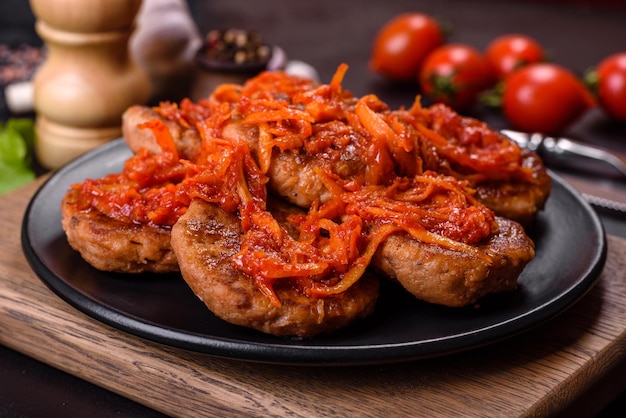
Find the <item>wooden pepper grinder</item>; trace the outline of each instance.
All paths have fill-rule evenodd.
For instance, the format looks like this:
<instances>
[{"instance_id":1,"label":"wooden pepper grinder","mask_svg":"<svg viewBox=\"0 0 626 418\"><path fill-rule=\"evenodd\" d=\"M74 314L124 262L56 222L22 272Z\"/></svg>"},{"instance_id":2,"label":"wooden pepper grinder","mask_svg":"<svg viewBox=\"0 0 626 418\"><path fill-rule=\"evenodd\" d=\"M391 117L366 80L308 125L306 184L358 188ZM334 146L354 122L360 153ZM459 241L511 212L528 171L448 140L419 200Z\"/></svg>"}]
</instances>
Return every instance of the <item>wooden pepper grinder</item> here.
<instances>
[{"instance_id":1,"label":"wooden pepper grinder","mask_svg":"<svg viewBox=\"0 0 626 418\"><path fill-rule=\"evenodd\" d=\"M36 133L35 153L41 165L50 169L56 169L81 154L121 135L121 115L130 105L147 103L151 93L150 79L144 69L133 60L129 52L128 43L134 27L135 18L141 5L141 0L30 0L32 10L37 19L36 30L46 44L48 52L47 58L34 77L34 106L36 113Z\"/></svg>"}]
</instances>

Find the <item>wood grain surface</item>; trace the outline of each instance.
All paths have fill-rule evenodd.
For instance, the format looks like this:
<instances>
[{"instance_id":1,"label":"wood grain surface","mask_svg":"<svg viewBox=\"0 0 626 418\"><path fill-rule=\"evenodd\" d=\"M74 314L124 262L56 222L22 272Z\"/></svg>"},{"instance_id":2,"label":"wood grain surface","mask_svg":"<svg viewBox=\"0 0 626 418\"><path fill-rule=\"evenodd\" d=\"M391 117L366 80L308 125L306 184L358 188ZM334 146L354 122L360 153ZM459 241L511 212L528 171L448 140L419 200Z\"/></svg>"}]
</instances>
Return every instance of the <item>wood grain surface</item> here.
<instances>
[{"instance_id":1,"label":"wood grain surface","mask_svg":"<svg viewBox=\"0 0 626 418\"><path fill-rule=\"evenodd\" d=\"M479 416L483 417L548 416L571 408L571 404L623 363L626 353L626 240L609 235L607 263L598 283L581 301L560 316L530 331L501 342L467 352L434 359L395 365L356 367L303 367L260 364L218 358L161 345L122 332L91 319L59 299L34 275L22 253L20 241L20 224L26 206L39 181L0 198L0 226L3 238L0 242L0 343L67 372L172 416L288 416L301 417L324 416ZM573 413L582 416L602 408L592 400ZM615 394L626 387L625 379L618 379L607 388Z\"/></svg>"}]
</instances>

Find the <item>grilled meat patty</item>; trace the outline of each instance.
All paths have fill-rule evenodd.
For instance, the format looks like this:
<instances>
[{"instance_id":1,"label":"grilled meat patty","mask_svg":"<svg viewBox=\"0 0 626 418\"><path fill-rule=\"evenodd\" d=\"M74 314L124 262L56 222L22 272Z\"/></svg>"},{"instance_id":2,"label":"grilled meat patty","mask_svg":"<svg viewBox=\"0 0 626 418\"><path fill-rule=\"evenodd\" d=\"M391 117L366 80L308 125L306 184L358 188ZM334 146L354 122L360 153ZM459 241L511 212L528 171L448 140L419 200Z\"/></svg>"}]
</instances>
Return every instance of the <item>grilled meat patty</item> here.
<instances>
[{"instance_id":1,"label":"grilled meat patty","mask_svg":"<svg viewBox=\"0 0 626 418\"><path fill-rule=\"evenodd\" d=\"M170 244L170 228L166 228L122 222L111 218L94 209L86 211L77 210L74 203L78 197L78 190L70 189L62 201L62 227L66 234L70 246L81 254L82 258L95 268L105 271L133 273L150 272L164 273L178 271L178 262Z\"/></svg>"},{"instance_id":2,"label":"grilled meat patty","mask_svg":"<svg viewBox=\"0 0 626 418\"><path fill-rule=\"evenodd\" d=\"M181 158L193 160L199 151L201 143L200 135L195 127L185 127L174 121L163 118L156 111L149 107L140 105L135 105L128 108L122 116L122 133L126 143L131 150L136 153L142 148L146 148L152 153L157 153L161 152L161 148L157 142L154 133L149 129L142 129L140 125L154 119L159 119L166 124L175 142Z\"/></svg>"},{"instance_id":3,"label":"grilled meat patty","mask_svg":"<svg viewBox=\"0 0 626 418\"><path fill-rule=\"evenodd\" d=\"M332 332L368 315L373 311L378 295L379 287L378 278L368 273L345 292L337 295L322 297L313 297L302 294L286 280L277 282L274 288L282 306L274 306L266 295L262 294L253 279L233 267L230 260L240 249L243 232L240 220L236 214L223 212L217 205L195 199L191 203L187 212L172 229L172 246L179 259L181 274L192 290L214 314L228 322L278 336L310 337ZM285 207L276 207L272 210L278 220L285 217L280 213Z\"/></svg>"},{"instance_id":4,"label":"grilled meat patty","mask_svg":"<svg viewBox=\"0 0 626 418\"><path fill-rule=\"evenodd\" d=\"M550 177L543 163L537 154L529 150L522 150L523 165L530 168L533 172L534 182L513 181L509 182L499 181L487 181L475 185L476 197L480 202L494 211L497 215L514 220L525 226L530 226L536 217L538 211L542 210L548 198L552 186Z\"/></svg>"},{"instance_id":5,"label":"grilled meat patty","mask_svg":"<svg viewBox=\"0 0 626 418\"><path fill-rule=\"evenodd\" d=\"M372 261L372 266L382 272L388 277L397 280L403 287L417 298L432 303L454 307L470 305L486 295L513 290L516 286L517 280L523 269L534 258L534 244L526 235L522 226L516 222L503 218L496 218L499 230L485 241L474 247L483 255L490 258L490 262L472 252L464 252L418 241L405 234L396 234L388 237L378 250Z\"/></svg>"}]
</instances>

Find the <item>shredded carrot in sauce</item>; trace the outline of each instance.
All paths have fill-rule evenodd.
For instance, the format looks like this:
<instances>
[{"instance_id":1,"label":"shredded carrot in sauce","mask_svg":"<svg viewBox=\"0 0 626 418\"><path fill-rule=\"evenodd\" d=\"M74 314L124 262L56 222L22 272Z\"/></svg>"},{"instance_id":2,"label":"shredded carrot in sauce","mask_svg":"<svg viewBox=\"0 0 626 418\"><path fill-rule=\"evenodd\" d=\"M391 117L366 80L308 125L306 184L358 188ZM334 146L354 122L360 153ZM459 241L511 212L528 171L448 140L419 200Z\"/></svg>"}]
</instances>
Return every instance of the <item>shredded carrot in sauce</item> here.
<instances>
[{"instance_id":1,"label":"shredded carrot in sauce","mask_svg":"<svg viewBox=\"0 0 626 418\"><path fill-rule=\"evenodd\" d=\"M473 118L463 117L444 105L436 104L425 110L416 104L407 113L411 116L406 120L414 126L435 149L440 156L454 166L456 177L470 176L475 182L499 180L507 181L514 180L533 182L533 170L522 165L522 150L516 144L497 132L490 129L485 123Z\"/></svg>"},{"instance_id":2,"label":"shredded carrot in sauce","mask_svg":"<svg viewBox=\"0 0 626 418\"><path fill-rule=\"evenodd\" d=\"M193 198L219 204L224 211L239 214L244 232L240 250L232 260L233 266L254 279L262 293L277 306L281 304L274 291L275 283L289 281L302 292L317 297L340 294L355 284L365 272L378 248L393 234L405 234L420 242L437 245L472 254L490 263L489 257L477 250L476 245L497 231L494 213L475 200L469 182L431 171L439 168L444 158L461 178L530 179L528 169L522 167L519 148L476 122L469 122L445 108L422 108L418 101L408 110L392 111L374 94L357 99L341 87L348 66L341 65L329 84L319 84L280 72L265 72L242 85L222 85L209 97L196 103L184 99L180 104L162 103L155 108L161 117L185 128L197 130L202 141L199 154L191 161L180 159L175 142L165 123L154 120L141 126L153 132L163 152L154 156L143 150L128 160L122 173L74 185L81 190L80 209L94 208L115 219L170 228L184 212ZM292 237L266 208L268 175L275 153L288 152L300 158L315 158L314 171L331 195L329 201L315 203L303 214L290 216L289 221L298 233ZM244 135L228 133L233 126L248 133ZM435 157L423 151L436 149Z\"/></svg>"},{"instance_id":3,"label":"shredded carrot in sauce","mask_svg":"<svg viewBox=\"0 0 626 418\"><path fill-rule=\"evenodd\" d=\"M178 184L186 177L186 168L177 158L173 158L173 154L164 153L153 156L146 151L142 151L131 158L125 163L124 172L117 174L111 174L99 179L88 179L82 183L73 185L72 188L78 191L78 199L75 204L78 210L89 210L94 209L114 219L124 222L163 227L171 227L186 210L187 206L178 199Z\"/></svg>"}]
</instances>

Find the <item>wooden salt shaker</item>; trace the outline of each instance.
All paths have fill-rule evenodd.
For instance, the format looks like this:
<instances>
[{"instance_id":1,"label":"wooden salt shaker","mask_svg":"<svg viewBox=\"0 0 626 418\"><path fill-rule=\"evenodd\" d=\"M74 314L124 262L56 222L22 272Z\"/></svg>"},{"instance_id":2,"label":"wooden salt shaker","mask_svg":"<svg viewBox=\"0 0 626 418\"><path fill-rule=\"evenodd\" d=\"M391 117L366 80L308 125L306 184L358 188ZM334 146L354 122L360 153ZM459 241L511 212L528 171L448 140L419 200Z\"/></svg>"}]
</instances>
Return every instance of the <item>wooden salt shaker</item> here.
<instances>
[{"instance_id":1,"label":"wooden salt shaker","mask_svg":"<svg viewBox=\"0 0 626 418\"><path fill-rule=\"evenodd\" d=\"M121 135L121 115L130 105L147 103L151 93L150 80L144 69L133 60L128 49L128 42L133 30L135 18L141 5L141 0L30 0L32 10L37 19L36 29L48 48L48 57L34 77L34 102L37 137L35 147L36 156L41 165L49 169L58 168L79 155Z\"/></svg>"}]
</instances>

